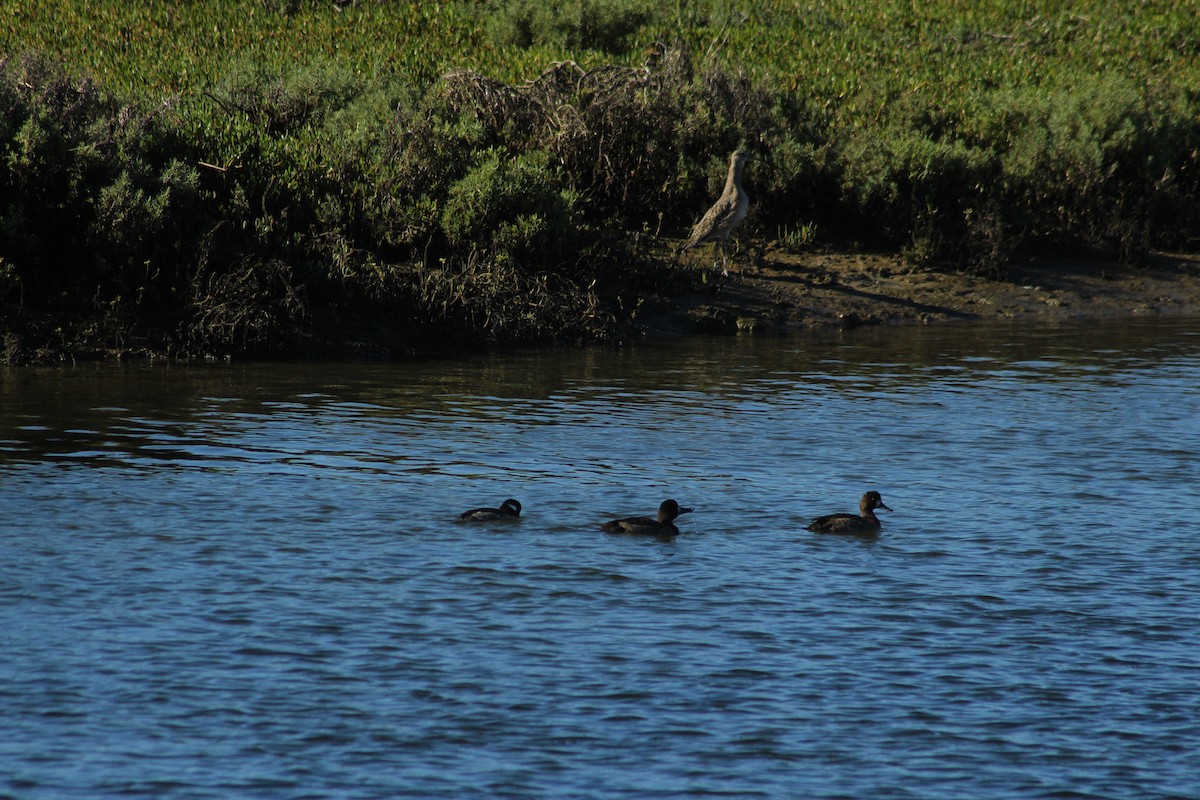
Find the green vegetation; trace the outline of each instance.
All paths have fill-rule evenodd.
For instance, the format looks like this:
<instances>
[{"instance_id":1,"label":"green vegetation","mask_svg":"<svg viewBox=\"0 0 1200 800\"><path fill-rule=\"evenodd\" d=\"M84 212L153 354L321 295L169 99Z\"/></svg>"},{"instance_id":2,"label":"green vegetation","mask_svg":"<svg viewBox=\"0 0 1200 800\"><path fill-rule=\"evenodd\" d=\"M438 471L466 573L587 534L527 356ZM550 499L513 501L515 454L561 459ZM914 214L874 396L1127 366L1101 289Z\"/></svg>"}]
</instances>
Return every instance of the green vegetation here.
<instances>
[{"instance_id":1,"label":"green vegetation","mask_svg":"<svg viewBox=\"0 0 1200 800\"><path fill-rule=\"evenodd\" d=\"M950 0L800 3L679 2L659 8L626 0L384 2L380 1L66 2L0 5L0 329L9 361L93 346L198 354L304 352L317 342L367 342L394 349L429 341L594 339L612 335L648 301L690 284L701 272L672 266L663 236L681 236L722 183L727 152L744 142L761 154L748 174L755 207L749 230L801 247L831 244L895 249L924 264L1000 274L1018 246L1063 242L1105 246L1130 261L1157 247L1194 247L1200 212L1200 15L1176 2L994 2L972 9Z\"/></svg>"}]
</instances>

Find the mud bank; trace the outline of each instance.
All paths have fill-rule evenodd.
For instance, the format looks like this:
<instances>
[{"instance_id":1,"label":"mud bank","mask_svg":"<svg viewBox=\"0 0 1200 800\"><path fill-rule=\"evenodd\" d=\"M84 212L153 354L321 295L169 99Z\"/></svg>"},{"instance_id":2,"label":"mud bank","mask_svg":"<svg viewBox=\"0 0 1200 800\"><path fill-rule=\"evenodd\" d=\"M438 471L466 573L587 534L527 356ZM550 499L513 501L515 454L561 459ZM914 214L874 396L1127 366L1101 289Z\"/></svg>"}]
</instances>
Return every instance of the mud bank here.
<instances>
[{"instance_id":1,"label":"mud bank","mask_svg":"<svg viewBox=\"0 0 1200 800\"><path fill-rule=\"evenodd\" d=\"M740 264L725 278L714 276L720 288L659 303L640 320L650 335L698 332L779 332L824 326L850 327L881 324L931 324L948 321L995 320L1064 321L1074 319L1112 319L1133 316L1162 315L1200 317L1200 255L1156 253L1140 266L1121 265L1094 255L1039 255L1011 265L1009 278L999 279L913 267L898 256L827 252L796 255L768 250L753 263Z\"/></svg>"}]
</instances>

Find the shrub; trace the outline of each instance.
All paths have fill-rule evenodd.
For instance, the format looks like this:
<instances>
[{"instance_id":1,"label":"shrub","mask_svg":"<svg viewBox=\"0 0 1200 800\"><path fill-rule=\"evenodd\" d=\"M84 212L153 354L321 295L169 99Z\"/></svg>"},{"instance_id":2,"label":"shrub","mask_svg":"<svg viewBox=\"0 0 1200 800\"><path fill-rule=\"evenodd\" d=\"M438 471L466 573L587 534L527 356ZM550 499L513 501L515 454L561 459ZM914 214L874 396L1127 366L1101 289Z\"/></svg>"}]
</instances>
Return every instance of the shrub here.
<instances>
[{"instance_id":1,"label":"shrub","mask_svg":"<svg viewBox=\"0 0 1200 800\"><path fill-rule=\"evenodd\" d=\"M742 143L759 144L785 139L791 131L806 131L811 124L804 104L781 105L764 85L743 74L730 74L714 63L697 73L685 48L679 43L656 45L642 68L607 65L589 71L570 61L559 62L525 85L511 86L470 71L456 71L446 76L445 96L451 113L467 115L481 123L486 141L520 151L545 150L559 168L562 184L578 193L580 207L590 219L616 222L634 228L667 220L673 227L690 224L724 179L728 155Z\"/></svg>"},{"instance_id":2,"label":"shrub","mask_svg":"<svg viewBox=\"0 0 1200 800\"><path fill-rule=\"evenodd\" d=\"M1189 133L1164 118L1162 106L1153 104L1142 91L1123 78L1099 75L1077 79L1071 87L1045 92L1022 92L1009 97L1003 118L1008 129L1008 145L1002 155L1007 205L1013 209L1014 223L1031 236L1078 239L1111 246L1123 257L1136 260L1146 252L1153 237L1152 227L1173 217L1195 220L1196 200L1173 192L1173 177L1190 167L1185 142L1197 140L1194 127Z\"/></svg>"},{"instance_id":3,"label":"shrub","mask_svg":"<svg viewBox=\"0 0 1200 800\"><path fill-rule=\"evenodd\" d=\"M966 250L968 226L991 206L996 169L995 159L988 150L970 145L957 138L937 139L903 124L882 134L875 130L859 131L842 151L844 162L844 191L856 214L878 222L874 234L883 242L899 242L914 259L926 264L946 259L961 264L974 254Z\"/></svg>"},{"instance_id":4,"label":"shrub","mask_svg":"<svg viewBox=\"0 0 1200 800\"><path fill-rule=\"evenodd\" d=\"M288 352L303 338L304 324L308 315L307 301L291 267L278 260L255 261L248 258L232 267L220 265L212 269L202 260L193 276L186 301L187 319L175 332L175 346L182 355L229 355L235 353L262 354Z\"/></svg>"},{"instance_id":5,"label":"shrub","mask_svg":"<svg viewBox=\"0 0 1200 800\"><path fill-rule=\"evenodd\" d=\"M450 187L441 217L441 226L451 244L460 248L482 247L497 262L531 263L561 258L577 239L572 220L576 198L573 192L558 188L549 170L549 155L539 150L509 159L499 150L493 149L481 153L478 162L466 176Z\"/></svg>"},{"instance_id":6,"label":"shrub","mask_svg":"<svg viewBox=\"0 0 1200 800\"><path fill-rule=\"evenodd\" d=\"M241 64L230 71L225 78L205 94L226 112L242 116L257 129L269 135L277 135L307 125L319 125L324 118L345 106L360 90L360 83L350 70L320 60L302 64L286 71L252 61Z\"/></svg>"},{"instance_id":7,"label":"shrub","mask_svg":"<svg viewBox=\"0 0 1200 800\"><path fill-rule=\"evenodd\" d=\"M622 52L635 43L632 37L657 15L643 4L629 0L518 0L499 2L491 18L491 30L497 40L516 47L551 46L568 50L589 49L612 53Z\"/></svg>"},{"instance_id":8,"label":"shrub","mask_svg":"<svg viewBox=\"0 0 1200 800\"><path fill-rule=\"evenodd\" d=\"M143 314L160 315L180 276L179 260L196 230L197 180L195 170L169 154L176 149L174 127L164 122L170 106L160 106L146 113L117 103L88 81L74 79L44 59L29 57L0 63L0 105L4 110L6 141L0 142L4 153L0 181L7 189L5 202L0 207L0 247L22 292L22 302L33 308L52 308L63 323L101 308L115 325L127 325ZM129 302L132 295L144 299L146 303Z\"/></svg>"}]
</instances>

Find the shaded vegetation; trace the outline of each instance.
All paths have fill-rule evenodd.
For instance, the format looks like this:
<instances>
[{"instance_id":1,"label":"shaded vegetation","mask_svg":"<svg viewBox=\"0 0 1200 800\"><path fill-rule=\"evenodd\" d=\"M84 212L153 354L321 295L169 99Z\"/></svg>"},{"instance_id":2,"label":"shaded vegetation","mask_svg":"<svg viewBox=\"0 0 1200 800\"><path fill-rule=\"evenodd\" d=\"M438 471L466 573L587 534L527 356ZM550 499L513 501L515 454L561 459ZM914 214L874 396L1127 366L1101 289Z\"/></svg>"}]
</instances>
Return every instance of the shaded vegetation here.
<instances>
[{"instance_id":1,"label":"shaded vegetation","mask_svg":"<svg viewBox=\"0 0 1200 800\"><path fill-rule=\"evenodd\" d=\"M748 174L754 205L749 232L804 231L786 241L896 249L923 265L1001 274L1016 247L1052 243L1097 244L1132 262L1154 248L1194 248L1200 224L1200 21L1172 4L1145 2L1130 10L1099 3L996 3L971 11L951 3L766 3L744 12L719 2L652 7L621 0L407 3L245 2L231 3L60 4L53 9L8 8L0 24L0 179L0 322L8 361L92 347L197 355L297 353L323 346L418 347L427 343L602 338L616 334L648 302L694 284L703 273L667 262L663 237L682 235L720 187L729 151L746 143L760 155Z\"/></svg>"}]
</instances>

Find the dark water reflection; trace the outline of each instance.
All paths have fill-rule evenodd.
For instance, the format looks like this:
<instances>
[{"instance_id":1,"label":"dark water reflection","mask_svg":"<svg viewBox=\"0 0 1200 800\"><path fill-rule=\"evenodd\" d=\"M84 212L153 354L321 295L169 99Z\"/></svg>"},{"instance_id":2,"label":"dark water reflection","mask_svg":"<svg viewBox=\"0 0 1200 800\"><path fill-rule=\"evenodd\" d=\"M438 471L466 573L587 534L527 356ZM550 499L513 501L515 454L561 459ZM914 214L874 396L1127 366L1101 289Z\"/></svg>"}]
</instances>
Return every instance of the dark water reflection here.
<instances>
[{"instance_id":1,"label":"dark water reflection","mask_svg":"<svg viewBox=\"0 0 1200 800\"><path fill-rule=\"evenodd\" d=\"M1187 321L1026 329L983 326L861 331L784 339L715 339L617 351L544 351L419 364L80 367L0 371L0 725L0 797L637 797L718 794L739 797L1071 797L1195 796L1200 662L1200 560L1194 523L1200 446L1200 325ZM878 488L894 511L877 539L822 538L802 531L811 515L852 508L864 488ZM696 508L674 544L602 535L595 526L610 516L650 512L668 495ZM527 507L520 523L491 527L454 524L456 511L513 496Z\"/></svg>"}]
</instances>

